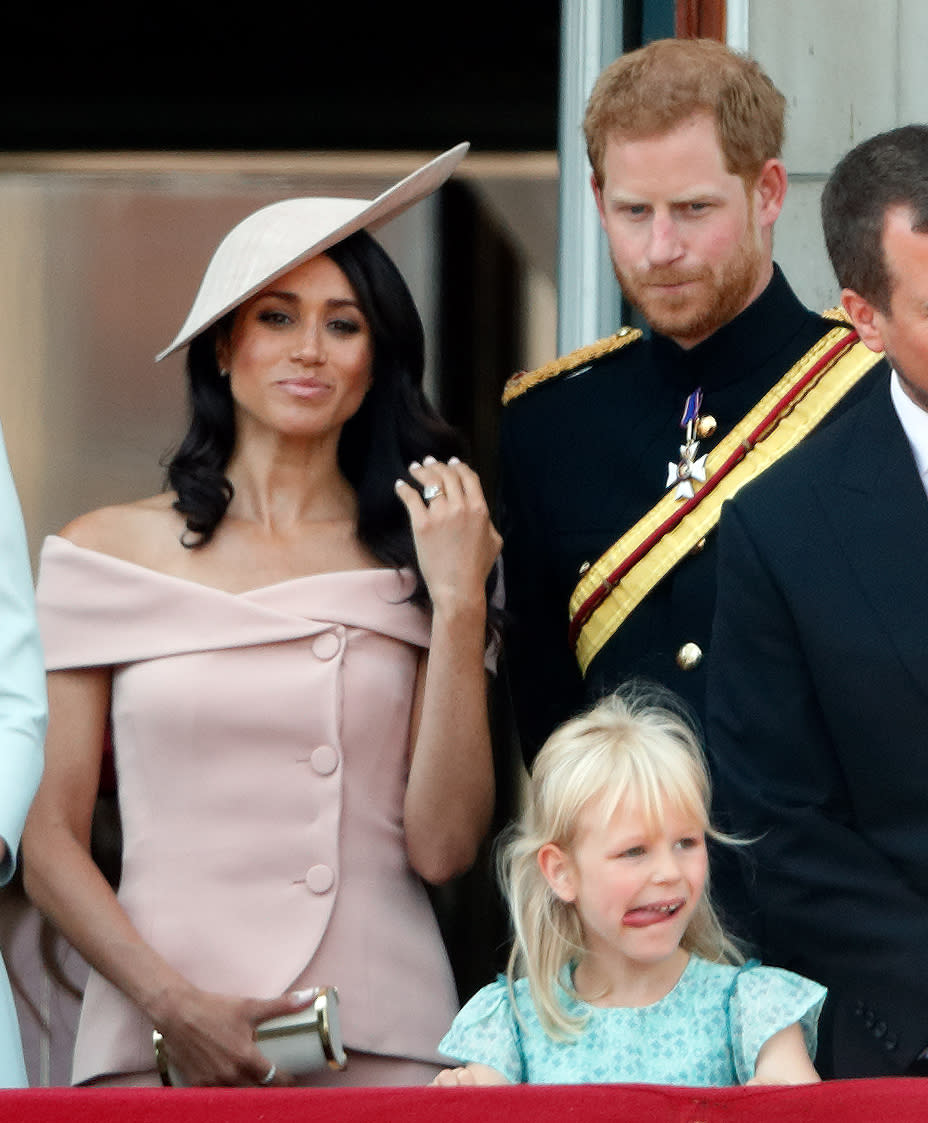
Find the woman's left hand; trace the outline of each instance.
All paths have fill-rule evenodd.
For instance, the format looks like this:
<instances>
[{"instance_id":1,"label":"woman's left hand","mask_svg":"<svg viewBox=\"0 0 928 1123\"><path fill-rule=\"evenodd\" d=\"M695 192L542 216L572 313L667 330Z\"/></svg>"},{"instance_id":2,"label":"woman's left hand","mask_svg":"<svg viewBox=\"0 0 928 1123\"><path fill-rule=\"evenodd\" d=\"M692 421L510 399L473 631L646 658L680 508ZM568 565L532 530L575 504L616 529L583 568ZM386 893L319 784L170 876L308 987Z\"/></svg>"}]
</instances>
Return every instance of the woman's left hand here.
<instances>
[{"instance_id":1,"label":"woman's left hand","mask_svg":"<svg viewBox=\"0 0 928 1123\"><path fill-rule=\"evenodd\" d=\"M431 633L428 654L421 660L411 718L410 761L403 815L407 852L411 867L430 883L439 884L468 870L489 826L494 798L494 769L487 708L486 656L487 632L486 582L501 548L501 538L492 524L477 474L453 457L447 464L428 457L410 466L410 475L422 489L398 480L397 493L408 510L419 567L431 600Z\"/></svg>"},{"instance_id":2,"label":"woman's left hand","mask_svg":"<svg viewBox=\"0 0 928 1123\"><path fill-rule=\"evenodd\" d=\"M396 489L409 514L419 565L434 608L448 607L452 609L484 595L485 583L501 549L502 541L491 520L479 478L473 470L453 456L446 464L427 456L421 465L415 461L410 467L410 474L422 487L422 494L405 481L397 480Z\"/></svg>"}]
</instances>

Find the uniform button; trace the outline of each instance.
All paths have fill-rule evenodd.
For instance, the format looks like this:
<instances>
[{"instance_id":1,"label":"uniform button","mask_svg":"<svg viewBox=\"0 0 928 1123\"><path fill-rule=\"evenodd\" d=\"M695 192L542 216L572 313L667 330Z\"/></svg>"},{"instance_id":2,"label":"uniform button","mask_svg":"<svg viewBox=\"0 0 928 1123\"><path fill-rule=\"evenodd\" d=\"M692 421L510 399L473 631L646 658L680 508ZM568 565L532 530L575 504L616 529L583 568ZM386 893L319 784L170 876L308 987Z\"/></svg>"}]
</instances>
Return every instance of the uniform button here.
<instances>
[{"instance_id":1,"label":"uniform button","mask_svg":"<svg viewBox=\"0 0 928 1123\"><path fill-rule=\"evenodd\" d=\"M882 1038L886 1035L887 1029L887 1024L883 1021L879 1021L874 1026L872 1031L874 1036L878 1039Z\"/></svg>"},{"instance_id":2,"label":"uniform button","mask_svg":"<svg viewBox=\"0 0 928 1123\"><path fill-rule=\"evenodd\" d=\"M869 1009L864 1012L864 1022L865 1028L869 1030L873 1027L876 1020L875 1014Z\"/></svg>"},{"instance_id":3,"label":"uniform button","mask_svg":"<svg viewBox=\"0 0 928 1123\"><path fill-rule=\"evenodd\" d=\"M310 760L312 767L319 775L328 775L335 771L338 765L339 760L337 751L331 746L327 745L322 745L315 748L311 754Z\"/></svg>"},{"instance_id":4,"label":"uniform button","mask_svg":"<svg viewBox=\"0 0 928 1123\"><path fill-rule=\"evenodd\" d=\"M333 631L328 631L319 635L313 640L312 649L315 656L321 660L330 660L336 656L340 649L341 645L339 637Z\"/></svg>"},{"instance_id":5,"label":"uniform button","mask_svg":"<svg viewBox=\"0 0 928 1123\"><path fill-rule=\"evenodd\" d=\"M704 415L697 421L696 432L697 436L701 439L705 439L713 435L717 427L716 419L710 415Z\"/></svg>"},{"instance_id":6,"label":"uniform button","mask_svg":"<svg viewBox=\"0 0 928 1123\"><path fill-rule=\"evenodd\" d=\"M699 555L704 551L707 541L705 537L700 538L690 550L690 555Z\"/></svg>"},{"instance_id":7,"label":"uniform button","mask_svg":"<svg viewBox=\"0 0 928 1123\"><path fill-rule=\"evenodd\" d=\"M334 883L334 872L330 867L324 864L318 864L311 867L306 874L305 880L308 888L314 893L320 895L324 894L330 890Z\"/></svg>"},{"instance_id":8,"label":"uniform button","mask_svg":"<svg viewBox=\"0 0 928 1123\"><path fill-rule=\"evenodd\" d=\"M696 643L688 642L679 649L676 655L676 663L683 671L690 671L696 669L702 661L703 655L702 649Z\"/></svg>"}]
</instances>

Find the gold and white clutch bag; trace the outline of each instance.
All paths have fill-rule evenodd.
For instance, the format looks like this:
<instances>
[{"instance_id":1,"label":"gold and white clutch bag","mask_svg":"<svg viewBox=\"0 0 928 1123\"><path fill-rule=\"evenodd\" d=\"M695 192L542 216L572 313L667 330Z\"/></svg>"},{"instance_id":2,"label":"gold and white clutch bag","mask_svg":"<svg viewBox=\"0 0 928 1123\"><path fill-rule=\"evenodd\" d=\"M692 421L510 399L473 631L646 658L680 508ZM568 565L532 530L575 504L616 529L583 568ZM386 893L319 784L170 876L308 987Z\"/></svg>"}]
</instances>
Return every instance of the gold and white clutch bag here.
<instances>
[{"instance_id":1,"label":"gold and white clutch bag","mask_svg":"<svg viewBox=\"0 0 928 1123\"><path fill-rule=\"evenodd\" d=\"M294 1076L301 1077L322 1069L343 1070L347 1064L347 1056L343 1048L338 1015L338 992L334 986L318 987L316 997L311 1005L297 1012L273 1018L261 1023L255 1028L255 1040L269 1064ZM185 1086L184 1078L168 1060L163 1047L162 1034L156 1029L152 1035L157 1066L163 1085L178 1087Z\"/></svg>"}]
</instances>

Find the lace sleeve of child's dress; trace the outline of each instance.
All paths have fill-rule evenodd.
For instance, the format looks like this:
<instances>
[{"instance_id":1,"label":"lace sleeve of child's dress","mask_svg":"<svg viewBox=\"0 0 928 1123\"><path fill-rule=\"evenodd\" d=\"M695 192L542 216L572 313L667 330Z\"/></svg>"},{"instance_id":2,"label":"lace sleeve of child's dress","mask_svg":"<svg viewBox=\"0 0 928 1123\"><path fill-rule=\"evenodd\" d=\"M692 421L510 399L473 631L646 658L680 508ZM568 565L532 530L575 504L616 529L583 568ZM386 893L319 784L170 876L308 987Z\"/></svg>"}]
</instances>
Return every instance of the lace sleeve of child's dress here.
<instances>
[{"instance_id":1,"label":"lace sleeve of child's dress","mask_svg":"<svg viewBox=\"0 0 928 1123\"><path fill-rule=\"evenodd\" d=\"M484 1064L498 1071L513 1083L523 1083L523 1054L518 1023L505 978L501 978L478 991L456 1016L449 1031L439 1043L438 1051L460 1065L472 1063Z\"/></svg>"},{"instance_id":2,"label":"lace sleeve of child's dress","mask_svg":"<svg viewBox=\"0 0 928 1123\"><path fill-rule=\"evenodd\" d=\"M827 992L820 984L786 970L749 963L737 975L732 992L729 1010L732 1049L738 1081L743 1084L754 1076L758 1054L765 1043L779 1031L796 1022L800 1024L807 1049L813 1062L816 1054L818 1021Z\"/></svg>"}]
</instances>

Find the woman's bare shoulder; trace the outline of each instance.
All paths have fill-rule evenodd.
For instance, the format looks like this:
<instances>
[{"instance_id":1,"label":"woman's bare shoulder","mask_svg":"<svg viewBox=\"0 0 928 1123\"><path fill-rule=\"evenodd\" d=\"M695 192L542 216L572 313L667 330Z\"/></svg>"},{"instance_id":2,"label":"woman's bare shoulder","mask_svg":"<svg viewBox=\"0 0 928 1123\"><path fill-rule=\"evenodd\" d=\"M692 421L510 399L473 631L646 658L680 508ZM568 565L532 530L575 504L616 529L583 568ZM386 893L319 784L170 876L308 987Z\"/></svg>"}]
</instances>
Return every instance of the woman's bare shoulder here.
<instances>
[{"instance_id":1,"label":"woman's bare shoulder","mask_svg":"<svg viewBox=\"0 0 928 1123\"><path fill-rule=\"evenodd\" d=\"M174 494L164 493L134 502L103 507L78 516L59 531L60 536L81 547L142 564L151 564L155 556L163 551L166 541L176 541L184 528L183 518L173 509Z\"/></svg>"}]
</instances>

